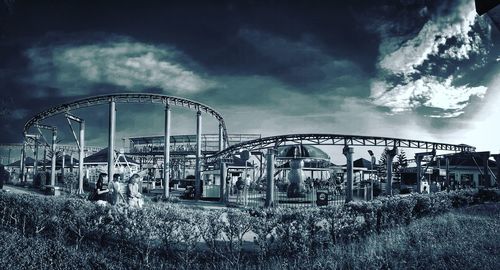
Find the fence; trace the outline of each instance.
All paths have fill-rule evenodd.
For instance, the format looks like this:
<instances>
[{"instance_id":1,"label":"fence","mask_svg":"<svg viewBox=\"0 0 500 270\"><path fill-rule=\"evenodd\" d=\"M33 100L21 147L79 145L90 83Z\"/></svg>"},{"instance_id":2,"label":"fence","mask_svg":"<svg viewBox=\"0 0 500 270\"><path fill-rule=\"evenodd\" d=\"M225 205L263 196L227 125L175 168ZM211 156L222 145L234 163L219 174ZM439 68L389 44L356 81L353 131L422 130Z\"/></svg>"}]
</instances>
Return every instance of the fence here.
<instances>
[{"instance_id":1,"label":"fence","mask_svg":"<svg viewBox=\"0 0 500 270\"><path fill-rule=\"evenodd\" d=\"M337 187L314 187L308 188L298 196L294 197L288 197L286 187L278 185L275 185L273 195L274 206L299 207L316 207L322 203L318 204L318 201L322 201L327 205L341 205L345 203L346 196L344 190ZM240 206L253 207L263 207L266 200L266 191L265 187L257 187L251 186L241 190L236 190L234 187L230 189L230 193L228 197L228 202L231 204L235 204ZM322 194L326 194L322 198L318 198L318 194Z\"/></svg>"}]
</instances>

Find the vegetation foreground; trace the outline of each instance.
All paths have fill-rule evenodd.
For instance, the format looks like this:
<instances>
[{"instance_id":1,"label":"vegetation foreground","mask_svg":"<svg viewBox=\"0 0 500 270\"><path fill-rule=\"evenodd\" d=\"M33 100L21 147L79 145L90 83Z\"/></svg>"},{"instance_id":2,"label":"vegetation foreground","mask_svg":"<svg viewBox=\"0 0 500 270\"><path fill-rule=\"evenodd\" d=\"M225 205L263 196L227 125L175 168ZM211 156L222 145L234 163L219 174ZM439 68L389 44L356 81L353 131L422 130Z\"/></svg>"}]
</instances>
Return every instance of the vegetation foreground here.
<instances>
[{"instance_id":1,"label":"vegetation foreground","mask_svg":"<svg viewBox=\"0 0 500 270\"><path fill-rule=\"evenodd\" d=\"M45 234L31 234L19 229L13 229L12 223L4 222L6 216L2 216L2 225L0 229L0 269L189 269L336 269L500 269L500 202L488 202L487 203L453 209L449 212L425 216L412 221L409 225L403 222L387 228L378 233L374 231L347 241L341 241L312 252L312 250L299 251L292 256L278 253L268 253L268 256L259 256L260 252L243 252L241 256L214 260L210 249L184 250L177 256L153 250L145 261L144 254L138 251L145 246L126 248L119 245L103 245L96 241L81 241L79 245L69 243L60 232L53 235ZM300 238L288 244L301 249Z\"/></svg>"}]
</instances>

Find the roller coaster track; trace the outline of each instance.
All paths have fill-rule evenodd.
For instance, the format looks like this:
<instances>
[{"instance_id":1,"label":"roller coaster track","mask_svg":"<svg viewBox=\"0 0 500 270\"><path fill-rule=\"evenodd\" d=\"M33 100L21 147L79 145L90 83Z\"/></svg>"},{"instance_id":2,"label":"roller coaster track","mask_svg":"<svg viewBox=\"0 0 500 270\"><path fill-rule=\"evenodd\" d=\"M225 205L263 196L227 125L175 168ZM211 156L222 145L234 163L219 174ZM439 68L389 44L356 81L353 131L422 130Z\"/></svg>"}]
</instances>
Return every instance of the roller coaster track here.
<instances>
[{"instance_id":1,"label":"roller coaster track","mask_svg":"<svg viewBox=\"0 0 500 270\"><path fill-rule=\"evenodd\" d=\"M233 154L243 149L251 151L256 151L266 149L275 148L279 146L296 144L311 145L331 145L354 146L365 146L396 147L422 149L431 150L431 149L448 151L463 152L475 152L475 147L469 145L461 144L456 145L452 144L414 140L397 138L351 135L327 134L290 134L267 137L248 141L233 145L211 156L207 157L207 162L212 162L219 158L228 158Z\"/></svg>"},{"instance_id":2,"label":"roller coaster track","mask_svg":"<svg viewBox=\"0 0 500 270\"><path fill-rule=\"evenodd\" d=\"M145 93L120 93L118 94L101 95L82 99L53 107L37 114L27 121L24 126L24 132L27 133L30 128L34 125L49 117L63 113L67 113L72 110L107 104L113 99L117 103L143 103L171 105L191 109L191 110L203 112L210 115L216 119L223 128L223 137L226 143L229 143L228 139L226 126L223 118L221 114L212 108L201 103L187 99L179 97L165 95Z\"/></svg>"}]
</instances>

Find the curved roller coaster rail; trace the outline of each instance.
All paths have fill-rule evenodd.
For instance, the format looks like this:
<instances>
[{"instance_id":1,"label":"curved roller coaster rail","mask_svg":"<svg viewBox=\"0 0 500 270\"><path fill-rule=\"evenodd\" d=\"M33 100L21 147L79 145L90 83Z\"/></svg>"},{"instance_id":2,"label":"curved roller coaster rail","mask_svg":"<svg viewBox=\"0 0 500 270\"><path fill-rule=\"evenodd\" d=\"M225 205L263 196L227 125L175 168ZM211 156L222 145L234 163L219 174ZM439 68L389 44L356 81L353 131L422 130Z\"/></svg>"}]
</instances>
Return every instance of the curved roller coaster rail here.
<instances>
[{"instance_id":1,"label":"curved roller coaster rail","mask_svg":"<svg viewBox=\"0 0 500 270\"><path fill-rule=\"evenodd\" d=\"M464 144L451 144L416 140L397 138L352 135L329 134L288 134L261 138L233 145L217 153L212 156L208 157L209 161L214 161L219 158L226 158L230 155L242 149L253 151L265 149L275 148L279 146L291 144L316 145L330 145L353 146L370 146L393 147L411 148L429 150L433 149L438 150L461 152L475 152L475 147Z\"/></svg>"},{"instance_id":2,"label":"curved roller coaster rail","mask_svg":"<svg viewBox=\"0 0 500 270\"><path fill-rule=\"evenodd\" d=\"M191 100L179 97L158 94L144 93L120 93L118 94L114 94L95 96L78 100L68 103L56 106L39 113L26 122L24 127L24 131L26 134L31 127L45 119L52 116L63 113L67 113L73 110L83 108L107 104L112 100L118 103L146 103L172 105L206 113L217 119L220 125L222 125L224 139L228 144L228 140L226 126L223 118L221 114L212 108L204 104Z\"/></svg>"}]
</instances>

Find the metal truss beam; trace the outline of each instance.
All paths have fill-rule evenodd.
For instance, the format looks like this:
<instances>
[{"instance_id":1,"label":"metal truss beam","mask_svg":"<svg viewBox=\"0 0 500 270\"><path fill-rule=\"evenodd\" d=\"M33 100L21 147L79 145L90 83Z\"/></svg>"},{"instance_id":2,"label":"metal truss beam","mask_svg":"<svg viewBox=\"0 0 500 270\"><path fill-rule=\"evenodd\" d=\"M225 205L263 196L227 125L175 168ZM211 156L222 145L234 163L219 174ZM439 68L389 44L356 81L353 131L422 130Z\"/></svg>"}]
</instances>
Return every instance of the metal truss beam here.
<instances>
[{"instance_id":1,"label":"metal truss beam","mask_svg":"<svg viewBox=\"0 0 500 270\"><path fill-rule=\"evenodd\" d=\"M248 141L233 145L213 155L208 157L208 162L212 162L219 158L226 158L242 149L252 151L278 147L279 146L295 144L312 145L326 145L359 146L369 146L392 147L410 148L430 150L439 150L461 152L475 152L475 147L463 144L452 144L414 140L398 138L351 135L329 134L287 134L289 135L272 136Z\"/></svg>"},{"instance_id":2,"label":"metal truss beam","mask_svg":"<svg viewBox=\"0 0 500 270\"><path fill-rule=\"evenodd\" d=\"M39 113L26 122L24 126L24 132L27 132L31 127L45 119L52 116L63 113L69 113L71 110L90 107L100 105L107 105L112 98L117 103L139 103L162 104L167 104L175 106L187 108L194 111L200 111L210 115L216 119L222 127L223 131L223 138L229 146L228 134L224 120L220 113L208 106L198 102L179 97L156 94L144 93L122 93L116 94L95 96L60 105L51 108Z\"/></svg>"}]
</instances>

